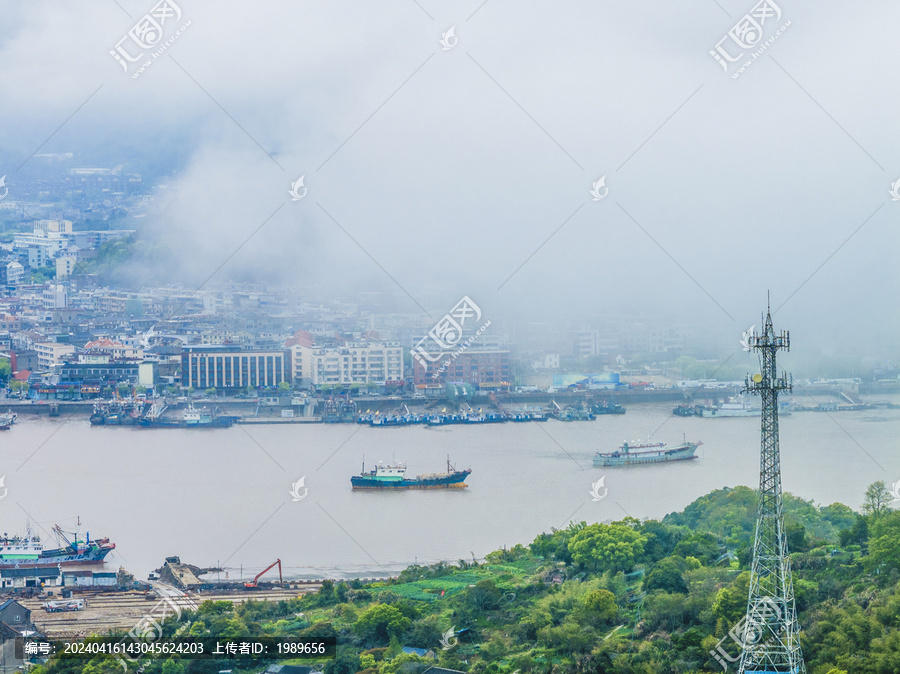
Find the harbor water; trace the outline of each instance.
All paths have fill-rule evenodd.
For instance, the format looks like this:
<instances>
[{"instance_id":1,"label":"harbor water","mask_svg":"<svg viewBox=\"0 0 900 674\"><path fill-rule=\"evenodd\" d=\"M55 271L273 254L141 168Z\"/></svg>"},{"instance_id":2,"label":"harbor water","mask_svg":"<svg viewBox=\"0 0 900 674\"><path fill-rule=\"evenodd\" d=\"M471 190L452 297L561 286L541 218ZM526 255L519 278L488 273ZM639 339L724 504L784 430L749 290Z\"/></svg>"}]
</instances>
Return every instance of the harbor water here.
<instances>
[{"instance_id":1,"label":"harbor water","mask_svg":"<svg viewBox=\"0 0 900 674\"><path fill-rule=\"evenodd\" d=\"M122 565L141 579L171 555L198 566L222 566L230 579L247 578L280 557L289 578L368 577L392 574L410 564L478 558L495 549L531 541L539 533L577 521L610 521L629 516L661 518L716 488L757 484L760 418L684 418L671 416L671 403L631 405L625 415L600 416L594 421L564 423L557 421L466 426L377 428L352 424L259 425L212 430L91 427L86 417L43 418L22 416L12 430L0 435L6 493L0 500L2 532L22 532L27 517L48 546L56 542L49 529L57 522L68 530L80 516L82 533L109 537L118 547L107 559L110 570ZM882 479L889 487L900 479L900 412L897 408L829 413L801 412L780 418L784 490L823 506L838 501L858 509L868 484ZM389 492L353 492L349 477L377 461L405 460L411 475L445 470L448 455L457 468L472 468L467 489ZM662 442L703 441L696 460L644 466L593 468L592 455L647 436ZM605 474L605 488L594 501L591 485Z\"/></svg>"}]
</instances>

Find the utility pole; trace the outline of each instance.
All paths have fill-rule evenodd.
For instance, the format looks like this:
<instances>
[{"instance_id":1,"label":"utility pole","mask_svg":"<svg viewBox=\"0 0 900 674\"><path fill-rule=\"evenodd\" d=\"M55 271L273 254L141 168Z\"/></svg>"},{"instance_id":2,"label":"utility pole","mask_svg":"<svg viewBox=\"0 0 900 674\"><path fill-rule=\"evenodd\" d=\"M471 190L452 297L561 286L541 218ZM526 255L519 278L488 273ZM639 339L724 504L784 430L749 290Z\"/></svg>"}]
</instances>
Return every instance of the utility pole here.
<instances>
[{"instance_id":1,"label":"utility pole","mask_svg":"<svg viewBox=\"0 0 900 674\"><path fill-rule=\"evenodd\" d=\"M777 673L806 674L806 667L802 656L783 513L783 502L778 423L778 392L792 390L792 378L784 373L778 378L776 367L776 352L780 349L789 350L790 340L788 331L775 336L769 306L762 335L750 334L747 340L748 349L760 353L760 372L746 379L743 391L762 396L760 470L758 513L753 550L750 586L743 635L739 674L762 674Z\"/></svg>"}]
</instances>

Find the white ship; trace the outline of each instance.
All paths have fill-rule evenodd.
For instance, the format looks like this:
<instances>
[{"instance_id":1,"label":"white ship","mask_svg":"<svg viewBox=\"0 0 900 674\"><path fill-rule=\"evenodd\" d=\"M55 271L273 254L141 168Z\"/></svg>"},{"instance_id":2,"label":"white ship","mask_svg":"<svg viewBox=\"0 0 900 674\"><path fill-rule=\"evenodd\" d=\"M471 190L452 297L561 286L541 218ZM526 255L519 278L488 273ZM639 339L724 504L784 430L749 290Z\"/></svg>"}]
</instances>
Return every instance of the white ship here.
<instances>
[{"instance_id":1,"label":"white ship","mask_svg":"<svg viewBox=\"0 0 900 674\"><path fill-rule=\"evenodd\" d=\"M761 408L753 405L742 395L739 395L719 404L712 406L703 407L701 411L701 417L757 417L761 415Z\"/></svg>"}]
</instances>

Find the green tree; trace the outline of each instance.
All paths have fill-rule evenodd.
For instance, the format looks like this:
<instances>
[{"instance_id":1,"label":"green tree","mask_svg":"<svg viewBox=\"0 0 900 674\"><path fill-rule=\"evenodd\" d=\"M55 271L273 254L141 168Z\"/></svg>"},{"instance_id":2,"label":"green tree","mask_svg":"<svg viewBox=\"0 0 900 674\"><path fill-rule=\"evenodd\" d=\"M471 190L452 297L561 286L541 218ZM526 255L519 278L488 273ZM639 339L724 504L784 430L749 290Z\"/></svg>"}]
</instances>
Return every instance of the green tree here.
<instances>
[{"instance_id":1,"label":"green tree","mask_svg":"<svg viewBox=\"0 0 900 674\"><path fill-rule=\"evenodd\" d=\"M355 674L360 668L360 658L349 648L340 648L333 659L328 661L324 669L324 674Z\"/></svg>"},{"instance_id":2,"label":"green tree","mask_svg":"<svg viewBox=\"0 0 900 674\"><path fill-rule=\"evenodd\" d=\"M168 660L163 663L162 670L162 674L185 674L185 669L183 664L174 660Z\"/></svg>"},{"instance_id":3,"label":"green tree","mask_svg":"<svg viewBox=\"0 0 900 674\"><path fill-rule=\"evenodd\" d=\"M618 612L618 608L616 604L615 595L610 591L603 589L597 589L589 592L583 599L583 607L591 623L597 625L613 620L616 616Z\"/></svg>"},{"instance_id":4,"label":"green tree","mask_svg":"<svg viewBox=\"0 0 900 674\"><path fill-rule=\"evenodd\" d=\"M750 573L746 571L738 575L730 586L722 588L716 595L712 608L714 615L728 625L732 625L745 615L748 601L750 581Z\"/></svg>"},{"instance_id":5,"label":"green tree","mask_svg":"<svg viewBox=\"0 0 900 674\"><path fill-rule=\"evenodd\" d=\"M609 524L597 523L585 527L574 535L568 545L569 550L575 563L594 572L606 570L620 571L630 571L643 551L646 538L628 526L620 524Z\"/></svg>"},{"instance_id":6,"label":"green tree","mask_svg":"<svg viewBox=\"0 0 900 674\"><path fill-rule=\"evenodd\" d=\"M720 556L720 545L717 539L711 534L704 532L699 532L691 535L679 542L674 548L673 553L681 557L686 557L690 556L698 559L707 566Z\"/></svg>"},{"instance_id":7,"label":"green tree","mask_svg":"<svg viewBox=\"0 0 900 674\"><path fill-rule=\"evenodd\" d=\"M891 569L900 569L900 511L890 511L880 517L872 526L870 531L868 565L872 571L882 573Z\"/></svg>"},{"instance_id":8,"label":"green tree","mask_svg":"<svg viewBox=\"0 0 900 674\"><path fill-rule=\"evenodd\" d=\"M478 611L482 611L495 610L499 605L502 594L493 580L489 578L481 579L474 587L468 588L466 595L466 602L471 606Z\"/></svg>"},{"instance_id":9,"label":"green tree","mask_svg":"<svg viewBox=\"0 0 900 674\"><path fill-rule=\"evenodd\" d=\"M380 643L387 643L392 636L398 636L411 625L412 621L401 613L399 609L393 606L382 603L372 603L360 616L352 628L363 639Z\"/></svg>"},{"instance_id":10,"label":"green tree","mask_svg":"<svg viewBox=\"0 0 900 674\"><path fill-rule=\"evenodd\" d=\"M867 487L862 508L864 512L870 519L875 520L887 511L893 498L892 494L886 487L884 481L876 481Z\"/></svg>"},{"instance_id":11,"label":"green tree","mask_svg":"<svg viewBox=\"0 0 900 674\"><path fill-rule=\"evenodd\" d=\"M286 381L281 381L278 385L278 389L282 391L291 391L291 384Z\"/></svg>"},{"instance_id":12,"label":"green tree","mask_svg":"<svg viewBox=\"0 0 900 674\"><path fill-rule=\"evenodd\" d=\"M670 593L688 593L688 587L682 574L682 570L679 560L669 557L658 562L646 577L644 583L645 590L661 590Z\"/></svg>"},{"instance_id":13,"label":"green tree","mask_svg":"<svg viewBox=\"0 0 900 674\"><path fill-rule=\"evenodd\" d=\"M216 397L217 395L217 389L213 387L212 387L205 389L204 394L208 397Z\"/></svg>"},{"instance_id":14,"label":"green tree","mask_svg":"<svg viewBox=\"0 0 900 674\"><path fill-rule=\"evenodd\" d=\"M0 358L0 380L4 385L12 375L11 363L9 359L5 358Z\"/></svg>"}]
</instances>

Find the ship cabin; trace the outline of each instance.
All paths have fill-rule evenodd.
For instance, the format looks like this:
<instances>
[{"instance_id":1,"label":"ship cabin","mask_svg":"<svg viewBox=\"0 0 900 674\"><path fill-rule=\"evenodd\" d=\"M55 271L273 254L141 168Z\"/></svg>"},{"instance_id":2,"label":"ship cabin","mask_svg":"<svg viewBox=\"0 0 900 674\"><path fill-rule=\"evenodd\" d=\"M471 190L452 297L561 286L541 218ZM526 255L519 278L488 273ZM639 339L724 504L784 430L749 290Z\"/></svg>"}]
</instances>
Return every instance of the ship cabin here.
<instances>
[{"instance_id":1,"label":"ship cabin","mask_svg":"<svg viewBox=\"0 0 900 674\"><path fill-rule=\"evenodd\" d=\"M374 477L378 480L385 481L399 481L403 480L407 468L405 463L390 464L386 465L382 463L377 464Z\"/></svg>"}]
</instances>

